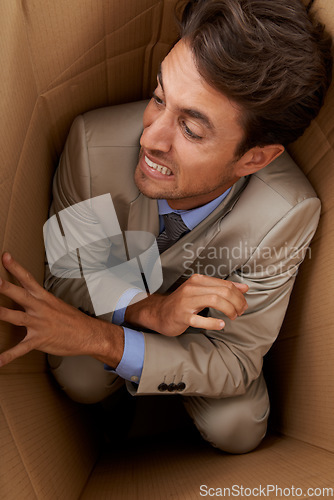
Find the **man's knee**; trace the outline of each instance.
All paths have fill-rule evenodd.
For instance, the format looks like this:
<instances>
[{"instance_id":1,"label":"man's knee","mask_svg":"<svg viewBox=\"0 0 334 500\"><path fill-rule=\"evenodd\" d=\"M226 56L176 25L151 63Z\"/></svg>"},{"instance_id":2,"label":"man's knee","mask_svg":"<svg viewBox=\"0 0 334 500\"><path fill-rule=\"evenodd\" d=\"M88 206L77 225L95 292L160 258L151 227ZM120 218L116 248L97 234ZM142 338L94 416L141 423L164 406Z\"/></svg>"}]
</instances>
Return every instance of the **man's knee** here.
<instances>
[{"instance_id":1,"label":"man's knee","mask_svg":"<svg viewBox=\"0 0 334 500\"><path fill-rule=\"evenodd\" d=\"M249 408L245 408L243 412L228 411L224 411L222 415L212 415L206 426L201 430L202 436L215 447L229 453L238 454L246 453L251 451L257 447L265 436L267 429L267 423L269 412L269 405L263 414L256 416Z\"/></svg>"},{"instance_id":2,"label":"man's knee","mask_svg":"<svg viewBox=\"0 0 334 500\"><path fill-rule=\"evenodd\" d=\"M189 398L185 399L185 405L196 426L205 440L209 442L214 446L226 452L237 454L246 453L256 448L265 436L267 428L267 423L270 409L269 398L264 380L262 376L259 379L253 382L247 391L245 395L234 397L221 399L199 398Z\"/></svg>"},{"instance_id":3,"label":"man's knee","mask_svg":"<svg viewBox=\"0 0 334 500\"><path fill-rule=\"evenodd\" d=\"M124 381L115 374L105 370L102 363L88 356L68 357L49 356L48 359L51 372L64 392L73 400L80 403L89 404L93 404L103 400L123 385Z\"/></svg>"}]
</instances>

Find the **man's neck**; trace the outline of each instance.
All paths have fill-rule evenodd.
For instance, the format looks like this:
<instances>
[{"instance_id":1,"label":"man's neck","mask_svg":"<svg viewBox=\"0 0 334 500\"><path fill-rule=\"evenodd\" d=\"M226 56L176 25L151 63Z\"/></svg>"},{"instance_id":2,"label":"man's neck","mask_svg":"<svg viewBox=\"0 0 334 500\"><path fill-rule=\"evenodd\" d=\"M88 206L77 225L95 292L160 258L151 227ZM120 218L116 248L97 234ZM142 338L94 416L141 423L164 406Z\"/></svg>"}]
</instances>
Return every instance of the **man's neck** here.
<instances>
[{"instance_id":1,"label":"man's neck","mask_svg":"<svg viewBox=\"0 0 334 500\"><path fill-rule=\"evenodd\" d=\"M179 199L168 199L166 200L168 204L172 210L190 210L201 207L207 204L216 199L230 189L233 184L231 184L219 190L219 192L215 191L211 193L206 193L201 196L196 196L187 198Z\"/></svg>"}]
</instances>

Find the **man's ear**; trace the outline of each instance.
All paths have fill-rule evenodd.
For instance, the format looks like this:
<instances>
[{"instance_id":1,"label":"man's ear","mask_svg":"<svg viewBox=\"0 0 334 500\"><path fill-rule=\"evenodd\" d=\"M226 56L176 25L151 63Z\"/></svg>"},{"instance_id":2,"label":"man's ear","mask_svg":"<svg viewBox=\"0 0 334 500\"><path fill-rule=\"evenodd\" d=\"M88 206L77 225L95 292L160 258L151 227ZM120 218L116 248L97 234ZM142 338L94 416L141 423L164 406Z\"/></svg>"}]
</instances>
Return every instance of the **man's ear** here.
<instances>
[{"instance_id":1,"label":"man's ear","mask_svg":"<svg viewBox=\"0 0 334 500\"><path fill-rule=\"evenodd\" d=\"M249 175L258 171L265 167L283 153L285 149L283 145L277 144L272 145L268 145L261 147L256 146L245 153L238 161L236 167L236 172L239 177L243 177Z\"/></svg>"}]
</instances>

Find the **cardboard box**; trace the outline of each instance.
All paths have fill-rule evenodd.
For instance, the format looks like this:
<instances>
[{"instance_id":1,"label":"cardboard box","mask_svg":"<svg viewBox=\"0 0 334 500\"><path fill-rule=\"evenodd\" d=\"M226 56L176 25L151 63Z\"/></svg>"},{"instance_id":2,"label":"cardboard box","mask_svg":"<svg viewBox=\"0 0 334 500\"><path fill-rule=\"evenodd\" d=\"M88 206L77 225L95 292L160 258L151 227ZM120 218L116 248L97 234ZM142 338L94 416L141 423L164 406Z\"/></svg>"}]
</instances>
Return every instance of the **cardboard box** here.
<instances>
[{"instance_id":1,"label":"cardboard box","mask_svg":"<svg viewBox=\"0 0 334 500\"><path fill-rule=\"evenodd\" d=\"M0 495L1 499L139 499L194 499L221 493L216 488L231 488L229 496L255 496L311 498L312 492L320 498L326 498L334 488L334 382L333 299L334 267L332 261L334 242L334 147L333 88L320 115L299 141L290 148L292 155L311 181L322 201L322 216L320 225L311 247L312 258L305 261L300 271L280 338L266 359L267 374L271 391L273 430L258 449L248 455L236 456L224 454L199 441L183 438L174 426L165 434L134 438L120 447L103 441L97 432L96 409L73 403L58 390L48 374L44 355L35 351L0 370ZM1 250L8 250L42 282L44 262L42 227L47 218L52 177L72 120L78 114L98 107L146 98L153 88L158 65L177 35L172 15L176 0L40 0L2 0L0 6L1 108L0 232ZM5 350L22 338L23 331L1 322L0 351ZM332 0L315 0L314 7L334 34L334 4ZM160 417L152 405L143 422ZM272 489L250 491L261 486ZM1 276L8 277L2 268Z\"/></svg>"}]
</instances>

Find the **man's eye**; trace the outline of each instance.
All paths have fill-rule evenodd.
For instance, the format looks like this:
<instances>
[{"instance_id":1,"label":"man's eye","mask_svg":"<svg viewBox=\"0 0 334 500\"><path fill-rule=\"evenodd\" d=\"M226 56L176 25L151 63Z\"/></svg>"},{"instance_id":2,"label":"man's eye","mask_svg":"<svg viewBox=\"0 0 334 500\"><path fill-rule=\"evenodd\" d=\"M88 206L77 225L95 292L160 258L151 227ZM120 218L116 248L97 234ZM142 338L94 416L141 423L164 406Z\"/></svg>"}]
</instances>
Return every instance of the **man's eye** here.
<instances>
[{"instance_id":1,"label":"man's eye","mask_svg":"<svg viewBox=\"0 0 334 500\"><path fill-rule=\"evenodd\" d=\"M192 139L199 140L203 139L202 138L202 137L194 133L187 125L183 120L181 123L181 125L186 136L187 136Z\"/></svg>"},{"instance_id":2,"label":"man's eye","mask_svg":"<svg viewBox=\"0 0 334 500\"><path fill-rule=\"evenodd\" d=\"M159 106L164 104L163 100L159 97L158 97L156 93L153 93L152 96L153 99L156 104L159 105Z\"/></svg>"}]
</instances>

